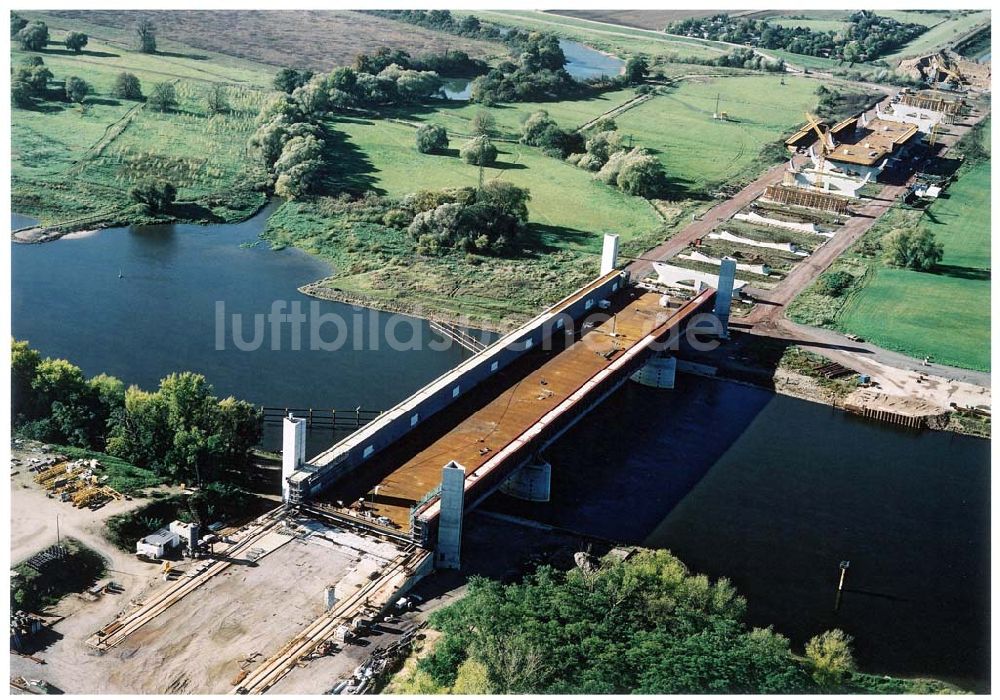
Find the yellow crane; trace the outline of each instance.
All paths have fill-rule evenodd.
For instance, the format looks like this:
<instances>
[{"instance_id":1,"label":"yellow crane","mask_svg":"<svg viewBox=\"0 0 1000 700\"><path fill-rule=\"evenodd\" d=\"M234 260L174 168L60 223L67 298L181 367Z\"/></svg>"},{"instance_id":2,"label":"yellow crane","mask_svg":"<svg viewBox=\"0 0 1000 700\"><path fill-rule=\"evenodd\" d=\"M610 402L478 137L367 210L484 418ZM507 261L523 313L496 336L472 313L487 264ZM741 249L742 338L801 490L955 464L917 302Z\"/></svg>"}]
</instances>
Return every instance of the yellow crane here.
<instances>
[{"instance_id":1,"label":"yellow crane","mask_svg":"<svg viewBox=\"0 0 1000 700\"><path fill-rule=\"evenodd\" d=\"M808 125L816 132L818 139L818 144L816 152L818 159L817 176L815 182L816 186L822 188L824 168L827 154L833 149L828 142L829 134L822 131L821 126L821 121L813 114L806 112L805 114Z\"/></svg>"}]
</instances>

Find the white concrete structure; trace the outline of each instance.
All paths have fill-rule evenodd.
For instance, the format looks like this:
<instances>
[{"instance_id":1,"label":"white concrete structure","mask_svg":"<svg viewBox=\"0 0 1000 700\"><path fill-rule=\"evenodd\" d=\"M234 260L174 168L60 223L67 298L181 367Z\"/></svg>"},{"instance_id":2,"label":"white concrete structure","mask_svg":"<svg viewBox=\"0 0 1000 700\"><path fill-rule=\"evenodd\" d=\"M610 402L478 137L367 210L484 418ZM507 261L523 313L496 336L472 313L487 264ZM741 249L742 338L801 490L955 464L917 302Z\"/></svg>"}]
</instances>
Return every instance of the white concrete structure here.
<instances>
[{"instance_id":1,"label":"white concrete structure","mask_svg":"<svg viewBox=\"0 0 1000 700\"><path fill-rule=\"evenodd\" d=\"M788 172L783 182L785 186L792 186L827 194L839 195L857 199L859 190L872 179L867 177L859 179L854 177L838 174L827 168L822 173L814 168L806 170L796 170Z\"/></svg>"},{"instance_id":2,"label":"white concrete structure","mask_svg":"<svg viewBox=\"0 0 1000 700\"><path fill-rule=\"evenodd\" d=\"M702 286L708 286L719 289L719 276L661 262L654 262L653 267L657 274L658 282L664 285L686 289L693 291ZM741 290L747 285L747 281L735 279L732 296L738 296Z\"/></svg>"},{"instance_id":3,"label":"white concrete structure","mask_svg":"<svg viewBox=\"0 0 1000 700\"><path fill-rule=\"evenodd\" d=\"M306 437L306 420L292 416L288 416L283 421L282 464L282 498L285 503L289 502L289 496L290 488L289 479L293 474L305 461Z\"/></svg>"},{"instance_id":4,"label":"white concrete structure","mask_svg":"<svg viewBox=\"0 0 1000 700\"><path fill-rule=\"evenodd\" d=\"M465 468L453 461L443 468L440 497L440 514L435 564L439 568L460 569L462 527L464 511Z\"/></svg>"},{"instance_id":5,"label":"white concrete structure","mask_svg":"<svg viewBox=\"0 0 1000 700\"><path fill-rule=\"evenodd\" d=\"M689 254L678 255L679 258L718 266L722 265L723 259L709 256L704 254L699 251L694 251ZM770 275L770 268L766 265L760 264L736 263L736 269L742 271L765 276Z\"/></svg>"},{"instance_id":6,"label":"white concrete structure","mask_svg":"<svg viewBox=\"0 0 1000 700\"><path fill-rule=\"evenodd\" d=\"M946 117L945 113L928 109L914 107L895 102L888 111L882 111L880 105L876 105L876 112L877 118L886 121L915 125L922 134L929 134L935 126L943 123Z\"/></svg>"},{"instance_id":7,"label":"white concrete structure","mask_svg":"<svg viewBox=\"0 0 1000 700\"><path fill-rule=\"evenodd\" d=\"M721 338L729 338L728 324L731 308L732 294L737 266L736 261L731 258L726 258L721 261L719 283L715 299L714 312L721 322L722 328Z\"/></svg>"},{"instance_id":8,"label":"white concrete structure","mask_svg":"<svg viewBox=\"0 0 1000 700\"><path fill-rule=\"evenodd\" d=\"M820 234L817 224L809 222L794 222L771 218L763 216L754 212L748 213L738 213L734 215L734 219L765 226L784 229L803 233Z\"/></svg>"},{"instance_id":9,"label":"white concrete structure","mask_svg":"<svg viewBox=\"0 0 1000 700\"><path fill-rule=\"evenodd\" d=\"M639 384L651 387L673 389L675 384L677 365L677 358L672 356L652 357L640 370L631 375L631 379Z\"/></svg>"},{"instance_id":10,"label":"white concrete structure","mask_svg":"<svg viewBox=\"0 0 1000 700\"><path fill-rule=\"evenodd\" d=\"M722 240L754 247L766 248L786 252L800 256L808 256L807 252L798 250L796 246L789 242L783 243L758 241L753 239L738 236L727 231L723 231L718 233L712 232L707 236L711 239Z\"/></svg>"},{"instance_id":11,"label":"white concrete structure","mask_svg":"<svg viewBox=\"0 0 1000 700\"><path fill-rule=\"evenodd\" d=\"M617 267L617 262L619 239L617 234L604 234L600 273L601 276L608 274Z\"/></svg>"},{"instance_id":12,"label":"white concrete structure","mask_svg":"<svg viewBox=\"0 0 1000 700\"><path fill-rule=\"evenodd\" d=\"M187 543L188 553L193 554L198 543L199 539L199 525L196 523L187 523L180 521L174 521L169 524L168 528L169 532L175 534Z\"/></svg>"},{"instance_id":13,"label":"white concrete structure","mask_svg":"<svg viewBox=\"0 0 1000 700\"><path fill-rule=\"evenodd\" d=\"M148 556L152 558L162 558L166 552L179 546L180 542L180 536L165 528L163 528L147 536L143 539L138 541L136 545L136 554L140 554Z\"/></svg>"},{"instance_id":14,"label":"white concrete structure","mask_svg":"<svg viewBox=\"0 0 1000 700\"><path fill-rule=\"evenodd\" d=\"M549 502L551 493L551 474L552 468L551 464L543 460L538 460L530 463L517 470L501 485L500 491L517 499L537 502Z\"/></svg>"}]
</instances>

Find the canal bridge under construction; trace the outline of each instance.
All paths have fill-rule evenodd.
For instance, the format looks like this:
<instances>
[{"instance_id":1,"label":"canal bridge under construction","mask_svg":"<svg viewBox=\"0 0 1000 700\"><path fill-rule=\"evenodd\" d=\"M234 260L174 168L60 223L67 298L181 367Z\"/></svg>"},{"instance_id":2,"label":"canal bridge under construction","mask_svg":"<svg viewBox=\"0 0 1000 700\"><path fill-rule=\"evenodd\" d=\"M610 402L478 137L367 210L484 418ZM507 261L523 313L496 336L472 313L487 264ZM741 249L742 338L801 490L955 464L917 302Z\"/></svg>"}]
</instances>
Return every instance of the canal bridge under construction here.
<instances>
[{"instance_id":1,"label":"canal bridge under construction","mask_svg":"<svg viewBox=\"0 0 1000 700\"><path fill-rule=\"evenodd\" d=\"M457 500L459 512L472 508L507 481L507 492L534 500L547 500L550 466L539 461L536 454L656 356L660 356L665 343L686 331L689 323L728 316L729 289L724 305L716 303L716 289L705 287L685 300L631 284L627 274L611 267L605 274L434 381L326 451L306 462L304 452L305 419L291 417L285 420L282 491L286 502L320 509L335 518L409 540L423 548L438 549L438 565L458 566L456 559L445 564L439 546L442 509L442 469L448 465L464 471ZM698 329L710 335L719 333L724 324ZM528 478L510 479L519 470ZM698 317L705 310L719 315Z\"/></svg>"}]
</instances>

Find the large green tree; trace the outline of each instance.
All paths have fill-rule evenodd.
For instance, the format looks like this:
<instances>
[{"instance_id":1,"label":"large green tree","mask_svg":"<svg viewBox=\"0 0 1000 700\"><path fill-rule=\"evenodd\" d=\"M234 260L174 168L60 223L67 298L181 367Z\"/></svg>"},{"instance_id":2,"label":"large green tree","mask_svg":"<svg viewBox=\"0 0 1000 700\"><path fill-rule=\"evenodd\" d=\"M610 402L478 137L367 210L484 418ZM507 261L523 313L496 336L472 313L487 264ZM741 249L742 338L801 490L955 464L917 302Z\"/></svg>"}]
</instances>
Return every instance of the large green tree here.
<instances>
[{"instance_id":1,"label":"large green tree","mask_svg":"<svg viewBox=\"0 0 1000 700\"><path fill-rule=\"evenodd\" d=\"M609 556L594 570L575 569L565 573L543 566L519 584L504 585L492 580L473 578L465 598L432 614L431 624L443 633L432 653L418 664L439 686L485 688L494 693L787 693L814 690L812 679L790 654L788 640L769 629L748 630L742 622L746 604L725 578L712 584L706 577L691 574L681 562L666 551L643 551L624 562Z\"/></svg>"}]
</instances>

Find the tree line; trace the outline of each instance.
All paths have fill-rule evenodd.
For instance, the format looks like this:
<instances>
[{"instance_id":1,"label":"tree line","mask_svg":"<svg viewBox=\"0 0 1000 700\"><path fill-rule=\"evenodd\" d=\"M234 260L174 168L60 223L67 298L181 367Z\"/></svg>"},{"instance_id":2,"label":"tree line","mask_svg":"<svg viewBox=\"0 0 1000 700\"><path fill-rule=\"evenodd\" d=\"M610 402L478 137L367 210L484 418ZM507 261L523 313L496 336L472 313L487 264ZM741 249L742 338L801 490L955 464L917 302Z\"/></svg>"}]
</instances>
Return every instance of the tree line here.
<instances>
[{"instance_id":1,"label":"tree line","mask_svg":"<svg viewBox=\"0 0 1000 700\"><path fill-rule=\"evenodd\" d=\"M831 58L851 63L872 61L897 50L927 30L926 26L916 23L904 23L890 17L880 16L869 10L861 10L850 15L845 29L841 31L818 31L802 26L784 26L763 20L719 14L708 17L688 18L667 25L666 32L690 37L741 44L766 49L776 49L798 54Z\"/></svg>"},{"instance_id":2,"label":"tree line","mask_svg":"<svg viewBox=\"0 0 1000 700\"><path fill-rule=\"evenodd\" d=\"M261 436L262 424L261 411L250 403L232 398L218 399L204 376L188 372L172 374L162 379L157 391L148 392L104 374L87 379L80 368L63 359L44 358L24 340L12 342L12 412L14 429L27 438L107 452L140 467L149 468L168 481L201 483L222 479L228 470L243 470Z\"/></svg>"},{"instance_id":3,"label":"tree line","mask_svg":"<svg viewBox=\"0 0 1000 700\"><path fill-rule=\"evenodd\" d=\"M554 694L772 693L839 692L855 687L850 637L838 629L817 636L806 645L804 662L793 657L788 639L770 629L748 629L743 621L747 604L726 578L712 583L705 576L693 574L670 552L645 550L624 561L609 556L599 561L588 560L568 572L543 565L518 583L507 584L474 577L464 598L431 614L431 625L443 634L429 654L418 662L416 677L407 692Z\"/></svg>"}]
</instances>

